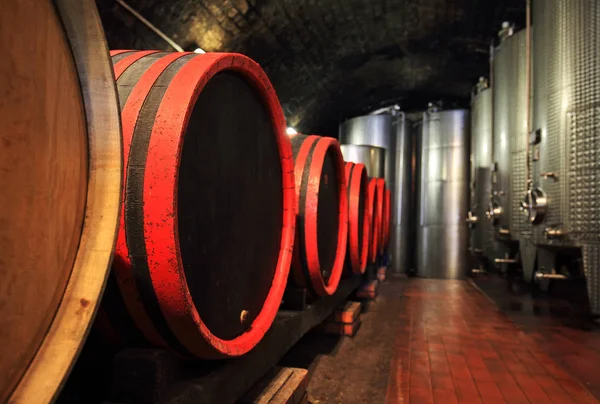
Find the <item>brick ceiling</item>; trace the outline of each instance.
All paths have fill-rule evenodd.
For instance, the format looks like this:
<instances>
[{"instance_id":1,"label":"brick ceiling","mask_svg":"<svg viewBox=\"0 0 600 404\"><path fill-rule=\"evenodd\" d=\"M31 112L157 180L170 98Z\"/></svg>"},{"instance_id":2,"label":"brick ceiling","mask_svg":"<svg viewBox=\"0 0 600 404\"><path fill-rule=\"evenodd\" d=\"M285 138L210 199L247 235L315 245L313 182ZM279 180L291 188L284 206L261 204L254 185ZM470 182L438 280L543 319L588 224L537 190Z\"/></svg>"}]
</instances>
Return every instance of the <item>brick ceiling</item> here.
<instances>
[{"instance_id":1,"label":"brick ceiling","mask_svg":"<svg viewBox=\"0 0 600 404\"><path fill-rule=\"evenodd\" d=\"M424 109L429 101L441 99L448 105L468 106L470 89L480 75L487 75L489 46L502 21L509 20L523 26L525 0L196 0L126 0L128 4L187 50L192 50L199 46L208 51L231 51L243 53L258 61L267 72L277 91L289 123L301 131L336 136L339 121L392 103L398 103L406 110ZM171 49L165 42L112 0L97 0L111 49Z\"/></svg>"}]
</instances>

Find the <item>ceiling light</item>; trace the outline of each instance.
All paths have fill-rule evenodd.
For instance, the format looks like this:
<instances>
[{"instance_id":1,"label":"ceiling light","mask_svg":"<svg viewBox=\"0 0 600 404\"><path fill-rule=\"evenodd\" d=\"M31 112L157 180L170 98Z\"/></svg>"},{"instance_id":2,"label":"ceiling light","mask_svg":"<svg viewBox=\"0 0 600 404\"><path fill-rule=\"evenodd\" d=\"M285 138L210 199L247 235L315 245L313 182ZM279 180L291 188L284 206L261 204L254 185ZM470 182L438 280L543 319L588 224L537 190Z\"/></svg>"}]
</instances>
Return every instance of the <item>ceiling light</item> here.
<instances>
[{"instance_id":1,"label":"ceiling light","mask_svg":"<svg viewBox=\"0 0 600 404\"><path fill-rule=\"evenodd\" d=\"M286 131L287 134L290 135L296 135L297 133L297 131L292 127L288 127Z\"/></svg>"}]
</instances>

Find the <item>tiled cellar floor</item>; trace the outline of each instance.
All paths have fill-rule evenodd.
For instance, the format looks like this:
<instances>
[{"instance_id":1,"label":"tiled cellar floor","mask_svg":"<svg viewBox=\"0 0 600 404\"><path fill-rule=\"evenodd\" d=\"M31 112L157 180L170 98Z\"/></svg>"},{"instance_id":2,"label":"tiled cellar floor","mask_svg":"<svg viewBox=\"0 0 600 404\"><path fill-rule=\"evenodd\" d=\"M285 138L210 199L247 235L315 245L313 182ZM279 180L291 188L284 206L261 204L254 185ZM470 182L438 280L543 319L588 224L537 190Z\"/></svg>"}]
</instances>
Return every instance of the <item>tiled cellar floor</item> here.
<instances>
[{"instance_id":1,"label":"tiled cellar floor","mask_svg":"<svg viewBox=\"0 0 600 404\"><path fill-rule=\"evenodd\" d=\"M309 334L287 357L291 365L300 358L312 369L309 385L310 402L315 403L534 403L596 403L600 392L600 335L592 328L573 327L547 317L544 321L524 321L528 316L535 317L536 312L519 312L520 318L516 319L502 311L503 301L498 304L469 281L453 281L392 278L382 285L379 299L363 316L363 326L354 338L335 339Z\"/></svg>"}]
</instances>

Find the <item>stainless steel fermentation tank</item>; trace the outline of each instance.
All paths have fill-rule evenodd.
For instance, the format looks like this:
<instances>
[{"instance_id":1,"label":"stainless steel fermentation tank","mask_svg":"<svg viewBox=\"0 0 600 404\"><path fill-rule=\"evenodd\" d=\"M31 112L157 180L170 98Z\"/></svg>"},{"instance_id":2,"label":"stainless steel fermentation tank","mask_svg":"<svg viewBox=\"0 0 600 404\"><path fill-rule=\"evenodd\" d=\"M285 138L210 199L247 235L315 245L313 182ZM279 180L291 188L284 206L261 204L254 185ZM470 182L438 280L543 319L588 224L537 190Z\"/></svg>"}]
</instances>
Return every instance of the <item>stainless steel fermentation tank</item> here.
<instances>
[{"instance_id":1,"label":"stainless steel fermentation tank","mask_svg":"<svg viewBox=\"0 0 600 404\"><path fill-rule=\"evenodd\" d=\"M361 163L366 166L368 175L372 177L384 178L385 172L385 160L386 150L382 148L378 147L362 145L341 145L341 149L344 160L350 162Z\"/></svg>"},{"instance_id":2,"label":"stainless steel fermentation tank","mask_svg":"<svg viewBox=\"0 0 600 404\"><path fill-rule=\"evenodd\" d=\"M530 228L525 214L521 211L520 206L526 191L527 113L528 104L527 99L527 34L525 30L514 33L512 28L505 25L500 33L500 43L493 53L493 134L494 142L493 149L492 196L488 206L487 217L492 221L495 241L494 261L501 272L505 273L512 269L516 269L520 262L519 249L519 240Z\"/></svg>"},{"instance_id":3,"label":"stainless steel fermentation tank","mask_svg":"<svg viewBox=\"0 0 600 404\"><path fill-rule=\"evenodd\" d=\"M466 221L468 208L469 148L470 119L468 110L451 110L442 112L428 111L423 116L419 188L419 219L417 230L417 274L424 277L437 278L464 278L468 271L468 243L469 233Z\"/></svg>"},{"instance_id":4,"label":"stainless steel fermentation tank","mask_svg":"<svg viewBox=\"0 0 600 404\"><path fill-rule=\"evenodd\" d=\"M492 191L491 186L492 144L493 137L492 120L492 92L486 80L481 80L473 95L471 106L471 117L470 200L470 208L467 221L470 228L470 250L473 261L472 267L477 267L482 270L489 266L489 261L494 255L493 227L491 221L486 218L486 213Z\"/></svg>"},{"instance_id":5,"label":"stainless steel fermentation tank","mask_svg":"<svg viewBox=\"0 0 600 404\"><path fill-rule=\"evenodd\" d=\"M395 147L393 132L393 118L391 114L383 113L383 114L360 116L343 122L340 127L340 144L361 145L373 146L382 148L386 150L386 158L384 170L384 176L388 188L391 188L394 178L394 168L395 160L393 154Z\"/></svg>"},{"instance_id":6,"label":"stainless steel fermentation tank","mask_svg":"<svg viewBox=\"0 0 600 404\"><path fill-rule=\"evenodd\" d=\"M581 273L585 275L592 314L600 315L600 56L600 2L591 0L536 0L533 5L533 22L535 27L533 39L534 95L533 133L531 137L533 190L529 193L527 202L529 219L534 225L531 246L536 246L534 260L530 260L531 272L536 271L533 279L575 277Z\"/></svg>"},{"instance_id":7,"label":"stainless steel fermentation tank","mask_svg":"<svg viewBox=\"0 0 600 404\"><path fill-rule=\"evenodd\" d=\"M412 154L411 135L408 129L408 124L404 114L393 109L388 109L389 112L357 117L344 122L340 127L340 144L369 145L385 149L384 177L387 185L391 191L392 215L392 223L390 247L392 258L392 267L395 272L406 272L408 268L410 245L411 185L411 162Z\"/></svg>"}]
</instances>

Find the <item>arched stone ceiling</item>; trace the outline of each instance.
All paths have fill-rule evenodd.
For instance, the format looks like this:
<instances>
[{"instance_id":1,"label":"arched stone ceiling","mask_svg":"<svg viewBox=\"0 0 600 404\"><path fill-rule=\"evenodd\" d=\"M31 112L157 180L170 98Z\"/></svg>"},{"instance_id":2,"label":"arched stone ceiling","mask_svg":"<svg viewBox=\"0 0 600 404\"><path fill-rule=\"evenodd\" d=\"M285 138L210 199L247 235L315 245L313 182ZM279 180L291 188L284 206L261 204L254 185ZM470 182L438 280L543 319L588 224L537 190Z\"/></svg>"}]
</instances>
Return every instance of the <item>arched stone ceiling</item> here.
<instances>
[{"instance_id":1,"label":"arched stone ceiling","mask_svg":"<svg viewBox=\"0 0 600 404\"><path fill-rule=\"evenodd\" d=\"M424 109L429 101L444 99L446 105L468 106L470 90L479 76L487 75L490 44L505 19L523 27L525 0L204 0L126 0L128 4L186 49L192 50L198 46L208 51L223 51L244 53L259 62L267 72L277 91L289 123L300 131L336 136L338 123L345 118L370 111L391 103L398 103L406 110ZM123 48L146 49L171 49L162 39L145 27L113 0L97 0L111 49Z\"/></svg>"}]
</instances>

